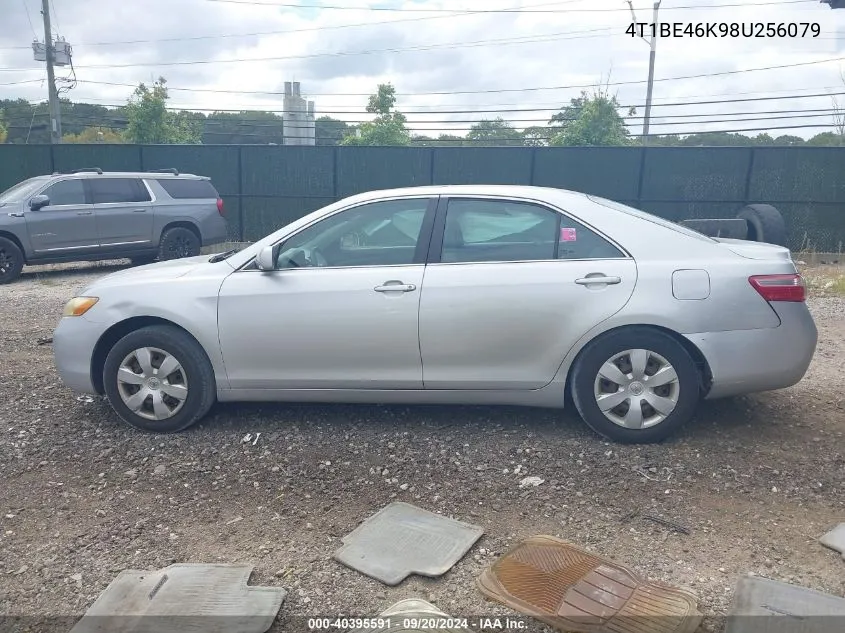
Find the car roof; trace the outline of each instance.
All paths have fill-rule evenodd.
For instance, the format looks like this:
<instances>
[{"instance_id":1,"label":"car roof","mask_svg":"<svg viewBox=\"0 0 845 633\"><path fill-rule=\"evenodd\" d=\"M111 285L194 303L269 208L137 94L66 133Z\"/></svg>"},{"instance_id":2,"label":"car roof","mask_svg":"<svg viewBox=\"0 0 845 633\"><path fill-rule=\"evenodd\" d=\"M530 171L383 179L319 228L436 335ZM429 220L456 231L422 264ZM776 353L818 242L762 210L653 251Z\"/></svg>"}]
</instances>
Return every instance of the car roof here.
<instances>
[{"instance_id":1,"label":"car roof","mask_svg":"<svg viewBox=\"0 0 845 633\"><path fill-rule=\"evenodd\" d=\"M359 202L394 197L401 197L418 195L463 196L498 196L529 199L559 203L567 201L583 201L587 199L587 195L583 193L557 188L523 185L425 185L421 186L374 190L351 196L346 200Z\"/></svg>"}]
</instances>

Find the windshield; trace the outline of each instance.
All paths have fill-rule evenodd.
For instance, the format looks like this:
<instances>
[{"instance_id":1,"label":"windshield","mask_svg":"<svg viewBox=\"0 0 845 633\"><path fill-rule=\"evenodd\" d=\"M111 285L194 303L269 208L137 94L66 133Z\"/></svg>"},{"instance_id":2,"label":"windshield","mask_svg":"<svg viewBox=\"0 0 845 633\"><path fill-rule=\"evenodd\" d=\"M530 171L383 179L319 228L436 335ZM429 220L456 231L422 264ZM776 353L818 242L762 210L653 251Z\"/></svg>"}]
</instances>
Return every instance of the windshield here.
<instances>
[{"instance_id":1,"label":"windshield","mask_svg":"<svg viewBox=\"0 0 845 633\"><path fill-rule=\"evenodd\" d=\"M621 204L607 199L590 195L589 199L604 206L627 214L645 220L686 235L703 241L716 242L710 237L681 225L648 213Z\"/></svg>"},{"instance_id":2,"label":"windshield","mask_svg":"<svg viewBox=\"0 0 845 633\"><path fill-rule=\"evenodd\" d=\"M21 202L27 198L45 183L49 179L42 177L32 178L17 184L0 194L0 204L7 203Z\"/></svg>"}]
</instances>

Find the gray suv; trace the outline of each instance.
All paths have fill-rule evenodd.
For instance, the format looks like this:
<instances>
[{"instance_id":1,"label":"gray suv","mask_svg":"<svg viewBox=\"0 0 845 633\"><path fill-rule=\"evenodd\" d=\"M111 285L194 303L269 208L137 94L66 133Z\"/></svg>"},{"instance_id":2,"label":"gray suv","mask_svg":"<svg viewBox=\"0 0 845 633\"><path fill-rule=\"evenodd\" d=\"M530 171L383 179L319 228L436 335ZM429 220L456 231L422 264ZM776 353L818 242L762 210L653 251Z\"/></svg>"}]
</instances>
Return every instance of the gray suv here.
<instances>
[{"instance_id":1,"label":"gray suv","mask_svg":"<svg viewBox=\"0 0 845 633\"><path fill-rule=\"evenodd\" d=\"M99 167L30 178L0 193L0 284L11 282L19 276L23 265L129 258L134 264L199 255L201 247L226 241L227 229L222 199L208 178L189 174L181 174L175 169L150 172L103 172Z\"/></svg>"}]
</instances>

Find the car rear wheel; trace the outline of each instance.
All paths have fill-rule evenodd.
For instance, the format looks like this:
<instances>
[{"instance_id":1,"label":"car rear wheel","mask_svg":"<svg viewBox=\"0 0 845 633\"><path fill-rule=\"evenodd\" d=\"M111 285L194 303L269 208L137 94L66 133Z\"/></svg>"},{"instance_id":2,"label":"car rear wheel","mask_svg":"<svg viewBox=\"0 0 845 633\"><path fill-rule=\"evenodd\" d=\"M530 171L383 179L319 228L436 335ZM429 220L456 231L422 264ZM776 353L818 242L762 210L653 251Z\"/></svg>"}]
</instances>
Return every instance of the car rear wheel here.
<instances>
[{"instance_id":1,"label":"car rear wheel","mask_svg":"<svg viewBox=\"0 0 845 633\"><path fill-rule=\"evenodd\" d=\"M590 343L580 354L573 369L571 382L573 399L580 414L587 424L598 433L614 441L625 443L645 443L662 441L691 419L700 398L700 375L695 363L685 348L670 335L650 328L632 327L611 332Z\"/></svg>"},{"instance_id":2,"label":"car rear wheel","mask_svg":"<svg viewBox=\"0 0 845 633\"><path fill-rule=\"evenodd\" d=\"M180 227L174 227L168 229L162 234L159 247L159 260L163 261L166 260L190 257L196 256L200 254L201 246L200 240L196 234L188 228Z\"/></svg>"},{"instance_id":3,"label":"car rear wheel","mask_svg":"<svg viewBox=\"0 0 845 633\"><path fill-rule=\"evenodd\" d=\"M19 277L23 266L23 254L19 247L13 242L6 238L0 237L0 284L10 283Z\"/></svg>"},{"instance_id":4,"label":"car rear wheel","mask_svg":"<svg viewBox=\"0 0 845 633\"><path fill-rule=\"evenodd\" d=\"M216 394L213 369L202 347L192 338L178 328L171 326L151 326L134 331L118 341L108 354L104 366L103 382L106 394L115 412L127 423L142 430L160 433L178 432L192 425L205 415L214 403Z\"/></svg>"}]
</instances>

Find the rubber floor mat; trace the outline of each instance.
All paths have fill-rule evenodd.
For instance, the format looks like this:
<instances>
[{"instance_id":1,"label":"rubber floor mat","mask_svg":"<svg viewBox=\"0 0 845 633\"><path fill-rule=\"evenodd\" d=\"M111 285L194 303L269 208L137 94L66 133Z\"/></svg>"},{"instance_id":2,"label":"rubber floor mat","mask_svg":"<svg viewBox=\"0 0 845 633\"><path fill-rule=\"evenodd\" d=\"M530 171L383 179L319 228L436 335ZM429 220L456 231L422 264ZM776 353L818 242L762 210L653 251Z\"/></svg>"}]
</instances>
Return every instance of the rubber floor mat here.
<instances>
[{"instance_id":1,"label":"rubber floor mat","mask_svg":"<svg viewBox=\"0 0 845 633\"><path fill-rule=\"evenodd\" d=\"M377 622L369 628L355 629L347 633L473 633L469 628L461 628L465 623L463 618L452 618L428 602L418 599L406 599L398 602L374 618Z\"/></svg>"},{"instance_id":2,"label":"rubber floor mat","mask_svg":"<svg viewBox=\"0 0 845 633\"><path fill-rule=\"evenodd\" d=\"M728 615L725 633L842 633L845 629L845 599L805 588L771 580L753 577L744 577L738 582L731 608Z\"/></svg>"},{"instance_id":3,"label":"rubber floor mat","mask_svg":"<svg viewBox=\"0 0 845 633\"><path fill-rule=\"evenodd\" d=\"M460 560L483 534L483 528L451 519L402 502L394 502L367 519L351 533L342 539L343 545L334 555L335 560L370 577L389 585L396 585L413 573L434 578L445 573Z\"/></svg>"},{"instance_id":4,"label":"rubber floor mat","mask_svg":"<svg viewBox=\"0 0 845 633\"><path fill-rule=\"evenodd\" d=\"M196 564L175 564L157 571L142 571L128 570L121 572L98 598L70 633L263 633L271 627L286 595L285 589L270 587L252 587L247 584L253 569L250 565Z\"/></svg>"},{"instance_id":5,"label":"rubber floor mat","mask_svg":"<svg viewBox=\"0 0 845 633\"><path fill-rule=\"evenodd\" d=\"M479 589L488 597L563 631L590 633L693 633L702 620L694 596L688 592L658 583L647 581L623 566L585 551L565 541L549 536L536 536L519 543L483 573L478 580Z\"/></svg>"}]
</instances>

